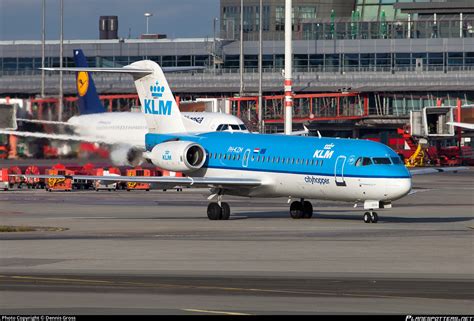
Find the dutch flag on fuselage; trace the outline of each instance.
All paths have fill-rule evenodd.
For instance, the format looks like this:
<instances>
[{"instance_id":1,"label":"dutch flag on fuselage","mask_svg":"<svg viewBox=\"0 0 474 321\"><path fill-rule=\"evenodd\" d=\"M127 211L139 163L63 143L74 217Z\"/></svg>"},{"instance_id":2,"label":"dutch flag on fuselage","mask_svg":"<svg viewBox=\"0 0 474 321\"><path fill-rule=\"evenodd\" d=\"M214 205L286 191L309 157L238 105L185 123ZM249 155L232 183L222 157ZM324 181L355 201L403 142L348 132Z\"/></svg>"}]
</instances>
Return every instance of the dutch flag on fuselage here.
<instances>
[{"instance_id":1,"label":"dutch flag on fuselage","mask_svg":"<svg viewBox=\"0 0 474 321\"><path fill-rule=\"evenodd\" d=\"M267 149L254 148L253 153L260 154L265 154L266 150Z\"/></svg>"}]
</instances>

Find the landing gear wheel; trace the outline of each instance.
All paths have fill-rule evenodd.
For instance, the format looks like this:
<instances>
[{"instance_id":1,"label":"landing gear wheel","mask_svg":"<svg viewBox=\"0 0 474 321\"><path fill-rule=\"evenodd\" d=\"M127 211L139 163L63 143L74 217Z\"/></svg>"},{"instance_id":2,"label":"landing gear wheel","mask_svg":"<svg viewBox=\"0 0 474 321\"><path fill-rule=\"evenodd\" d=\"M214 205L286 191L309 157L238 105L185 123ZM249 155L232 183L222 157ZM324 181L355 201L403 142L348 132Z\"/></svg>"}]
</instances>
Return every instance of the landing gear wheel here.
<instances>
[{"instance_id":1,"label":"landing gear wheel","mask_svg":"<svg viewBox=\"0 0 474 321\"><path fill-rule=\"evenodd\" d=\"M303 218L303 205L302 203L298 201L294 201L290 206L290 216L294 219L299 219Z\"/></svg>"},{"instance_id":2,"label":"landing gear wheel","mask_svg":"<svg viewBox=\"0 0 474 321\"><path fill-rule=\"evenodd\" d=\"M310 218L313 216L313 207L310 201L304 201L303 204L303 218L309 219Z\"/></svg>"},{"instance_id":3,"label":"landing gear wheel","mask_svg":"<svg viewBox=\"0 0 474 321\"><path fill-rule=\"evenodd\" d=\"M378 221L378 216L376 212L371 212L373 213L370 213L371 218L371 222L373 223L377 223Z\"/></svg>"},{"instance_id":4,"label":"landing gear wheel","mask_svg":"<svg viewBox=\"0 0 474 321\"><path fill-rule=\"evenodd\" d=\"M216 203L210 203L208 206L207 211L207 215L210 220L220 220L222 215L222 208Z\"/></svg>"},{"instance_id":5,"label":"landing gear wheel","mask_svg":"<svg viewBox=\"0 0 474 321\"><path fill-rule=\"evenodd\" d=\"M370 214L369 212L365 212L363 217L363 221L366 223L371 223L372 219Z\"/></svg>"},{"instance_id":6,"label":"landing gear wheel","mask_svg":"<svg viewBox=\"0 0 474 321\"><path fill-rule=\"evenodd\" d=\"M225 202L222 202L221 205L221 220L228 220L230 216L231 212L229 204Z\"/></svg>"}]
</instances>

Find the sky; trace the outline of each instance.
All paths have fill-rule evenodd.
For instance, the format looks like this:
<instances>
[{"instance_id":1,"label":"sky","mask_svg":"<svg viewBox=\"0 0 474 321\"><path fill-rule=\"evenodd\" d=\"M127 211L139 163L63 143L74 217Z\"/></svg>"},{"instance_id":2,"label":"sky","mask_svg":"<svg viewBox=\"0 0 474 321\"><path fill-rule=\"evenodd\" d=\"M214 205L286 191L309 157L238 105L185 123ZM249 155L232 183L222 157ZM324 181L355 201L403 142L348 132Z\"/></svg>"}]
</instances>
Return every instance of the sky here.
<instances>
[{"instance_id":1,"label":"sky","mask_svg":"<svg viewBox=\"0 0 474 321\"><path fill-rule=\"evenodd\" d=\"M119 37L128 38L130 29L131 38L136 38L141 34L146 32L146 20L143 13L148 12L155 14L149 21L149 33L167 34L168 38L189 37L200 37L213 36L213 17L219 17L219 0L64 0L64 40L81 39L99 39L99 16L104 15L117 15L119 20ZM42 9L42 0L0 0L0 40L41 40ZM59 0L46 0L46 39L59 39L59 15L60 11Z\"/></svg>"}]
</instances>

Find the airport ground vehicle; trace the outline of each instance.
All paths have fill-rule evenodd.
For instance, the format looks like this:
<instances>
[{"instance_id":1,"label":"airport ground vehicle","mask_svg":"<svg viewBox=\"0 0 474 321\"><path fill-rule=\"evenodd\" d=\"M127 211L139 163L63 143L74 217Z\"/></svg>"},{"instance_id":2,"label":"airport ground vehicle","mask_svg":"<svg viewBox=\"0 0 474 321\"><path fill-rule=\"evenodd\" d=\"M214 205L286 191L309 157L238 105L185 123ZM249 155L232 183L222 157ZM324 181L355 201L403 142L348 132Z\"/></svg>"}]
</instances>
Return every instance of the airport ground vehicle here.
<instances>
[{"instance_id":1,"label":"airport ground vehicle","mask_svg":"<svg viewBox=\"0 0 474 321\"><path fill-rule=\"evenodd\" d=\"M27 188L35 189L38 188L44 188L45 184L44 179L38 178L34 178L28 177L25 181ZM38 167L36 166L28 166L25 171L25 175L40 175L40 171Z\"/></svg>"},{"instance_id":2,"label":"airport ground vehicle","mask_svg":"<svg viewBox=\"0 0 474 321\"><path fill-rule=\"evenodd\" d=\"M95 180L93 186L94 184L94 188L96 191L103 190L107 190L109 191L116 190L118 185L118 182L105 181L99 180ZM96 169L96 176L120 176L121 174L119 169L115 167L110 167L112 168L100 168Z\"/></svg>"},{"instance_id":3,"label":"airport ground vehicle","mask_svg":"<svg viewBox=\"0 0 474 321\"><path fill-rule=\"evenodd\" d=\"M63 177L52 177L46 179L46 190L50 192L55 191L72 191L73 185L73 180L70 176L74 175L74 171L66 169L62 169L54 168L53 169L49 169L45 171L45 175L56 176L65 176Z\"/></svg>"},{"instance_id":4,"label":"airport ground vehicle","mask_svg":"<svg viewBox=\"0 0 474 321\"><path fill-rule=\"evenodd\" d=\"M8 168L0 168L0 189L2 189L6 192L9 188L9 178L8 174L9 174Z\"/></svg>"},{"instance_id":5,"label":"airport ground vehicle","mask_svg":"<svg viewBox=\"0 0 474 321\"><path fill-rule=\"evenodd\" d=\"M140 167L137 167L133 169L128 169L126 175L132 177L150 177L155 175L155 174L152 170L148 169L144 169ZM150 187L151 183L131 182L127 182L127 186L126 184L127 191L136 190L142 190L149 191L151 186Z\"/></svg>"}]
</instances>

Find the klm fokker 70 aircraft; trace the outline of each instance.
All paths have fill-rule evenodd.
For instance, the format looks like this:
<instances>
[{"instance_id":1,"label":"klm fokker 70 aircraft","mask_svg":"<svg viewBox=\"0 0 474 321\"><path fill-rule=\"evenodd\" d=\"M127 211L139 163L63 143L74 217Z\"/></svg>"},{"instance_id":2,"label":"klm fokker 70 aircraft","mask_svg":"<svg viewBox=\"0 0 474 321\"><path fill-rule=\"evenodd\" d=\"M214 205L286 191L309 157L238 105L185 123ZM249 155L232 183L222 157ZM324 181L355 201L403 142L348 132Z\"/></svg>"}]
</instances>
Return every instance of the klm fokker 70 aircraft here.
<instances>
[{"instance_id":1,"label":"klm fokker 70 aircraft","mask_svg":"<svg viewBox=\"0 0 474 321\"><path fill-rule=\"evenodd\" d=\"M167 81L160 66L152 61L145 60L133 63L123 68L63 68L63 71L94 71L127 73L133 75L148 129L144 138L148 158L157 166L166 170L184 172L188 177L108 177L100 176L86 178L107 181L118 180L204 187L210 187L209 200L217 200L208 204L207 213L210 220L228 220L230 215L230 205L222 200L227 195L267 198L276 197L287 197L294 200L290 206L291 218L312 218L313 206L307 199L315 199L362 202L366 211L362 219L367 223L379 221L375 209L391 207L392 202L408 194L411 189L411 175L394 151L385 145L373 141L257 134L237 132L188 133ZM72 179L84 179L86 176L73 176Z\"/></svg>"}]
</instances>

